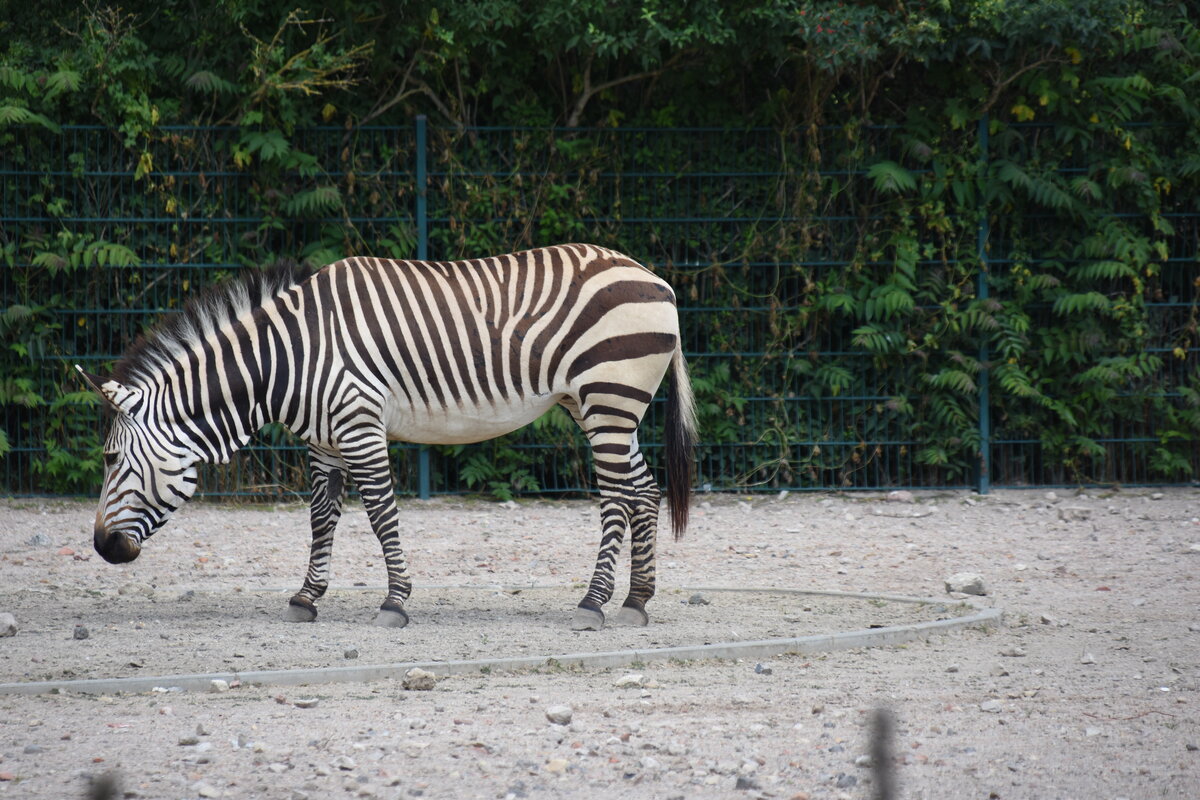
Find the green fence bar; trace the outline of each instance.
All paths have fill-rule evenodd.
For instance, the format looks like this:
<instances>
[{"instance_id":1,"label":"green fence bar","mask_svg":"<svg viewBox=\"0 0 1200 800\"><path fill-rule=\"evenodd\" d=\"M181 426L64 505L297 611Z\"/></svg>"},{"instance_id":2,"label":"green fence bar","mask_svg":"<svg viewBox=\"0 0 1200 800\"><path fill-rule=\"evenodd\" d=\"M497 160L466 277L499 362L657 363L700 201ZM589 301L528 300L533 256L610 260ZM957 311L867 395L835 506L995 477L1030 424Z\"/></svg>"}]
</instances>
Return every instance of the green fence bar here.
<instances>
[{"instance_id":1,"label":"green fence bar","mask_svg":"<svg viewBox=\"0 0 1200 800\"><path fill-rule=\"evenodd\" d=\"M427 150L428 136L426 115L417 115L415 122L415 135L416 139L415 160L417 250L417 260L428 260L428 201ZM418 497L425 501L431 497L431 459L428 445L421 445L418 452Z\"/></svg>"},{"instance_id":2,"label":"green fence bar","mask_svg":"<svg viewBox=\"0 0 1200 800\"><path fill-rule=\"evenodd\" d=\"M991 445L990 371L988 367L989 349L985 333L981 338L978 358L981 366L978 382L979 386L978 417L980 449L976 489L979 494L986 494L990 491ZM979 263L977 282L977 299L985 302L989 297L989 242L990 222L987 207L984 203L980 215L977 244ZM987 168L988 153L989 117L985 114L978 124L978 144L980 152L980 169L982 174Z\"/></svg>"}]
</instances>

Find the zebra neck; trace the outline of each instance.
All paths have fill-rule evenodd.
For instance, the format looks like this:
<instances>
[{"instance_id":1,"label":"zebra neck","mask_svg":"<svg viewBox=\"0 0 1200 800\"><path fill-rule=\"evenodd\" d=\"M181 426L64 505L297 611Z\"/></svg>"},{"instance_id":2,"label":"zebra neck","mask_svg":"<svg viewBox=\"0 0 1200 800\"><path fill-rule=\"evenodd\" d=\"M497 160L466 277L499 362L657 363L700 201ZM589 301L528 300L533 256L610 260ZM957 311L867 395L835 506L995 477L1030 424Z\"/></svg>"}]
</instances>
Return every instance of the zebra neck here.
<instances>
[{"instance_id":1,"label":"zebra neck","mask_svg":"<svg viewBox=\"0 0 1200 800\"><path fill-rule=\"evenodd\" d=\"M267 408L263 361L257 351L255 331L247 327L244 317L210 332L204 339L176 358L173 374L166 375L162 418L173 422L174 430L204 462L228 463L234 453L248 443L254 433L271 420Z\"/></svg>"}]
</instances>

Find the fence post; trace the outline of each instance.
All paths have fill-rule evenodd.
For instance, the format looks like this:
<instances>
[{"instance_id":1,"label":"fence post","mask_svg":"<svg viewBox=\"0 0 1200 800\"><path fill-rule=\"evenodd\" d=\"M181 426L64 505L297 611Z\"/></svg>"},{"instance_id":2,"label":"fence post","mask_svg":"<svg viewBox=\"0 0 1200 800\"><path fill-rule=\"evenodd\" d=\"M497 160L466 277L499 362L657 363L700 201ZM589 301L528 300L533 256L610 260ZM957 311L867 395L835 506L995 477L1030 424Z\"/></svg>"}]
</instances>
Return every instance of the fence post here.
<instances>
[{"instance_id":1,"label":"fence post","mask_svg":"<svg viewBox=\"0 0 1200 800\"><path fill-rule=\"evenodd\" d=\"M419 114L415 120L415 160L417 260L428 260L427 172L427 117ZM418 495L421 500L429 499L431 495L431 474L430 451L428 445L422 445L419 450L418 471Z\"/></svg>"},{"instance_id":2,"label":"fence post","mask_svg":"<svg viewBox=\"0 0 1200 800\"><path fill-rule=\"evenodd\" d=\"M978 356L980 365L978 418L980 446L977 481L977 493L986 495L990 489L991 454L989 371L987 364L989 353L986 333L982 333ZM986 204L980 194L980 217L977 234L977 250L979 261L977 281L977 299L984 302L989 296L989 267L987 247L990 230ZM989 118L985 113L979 122L978 133L980 154L979 169L981 178L985 176L988 160L988 148Z\"/></svg>"}]
</instances>

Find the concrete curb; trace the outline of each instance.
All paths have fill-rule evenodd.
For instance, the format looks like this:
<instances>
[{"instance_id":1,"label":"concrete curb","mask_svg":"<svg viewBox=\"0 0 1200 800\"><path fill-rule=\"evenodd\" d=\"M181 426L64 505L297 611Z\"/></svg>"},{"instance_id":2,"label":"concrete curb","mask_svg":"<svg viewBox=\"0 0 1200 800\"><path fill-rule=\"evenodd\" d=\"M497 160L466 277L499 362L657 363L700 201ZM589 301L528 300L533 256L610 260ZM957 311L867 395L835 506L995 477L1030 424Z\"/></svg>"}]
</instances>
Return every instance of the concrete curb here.
<instances>
[{"instance_id":1,"label":"concrete curb","mask_svg":"<svg viewBox=\"0 0 1200 800\"><path fill-rule=\"evenodd\" d=\"M683 592L740 592L870 599L904 603L968 606L974 612L964 616L906 625L798 637L646 649L448 661L428 661L287 670L248 671L120 678L6 683L0 684L0 694L42 694L68 691L86 693L141 693L155 690L182 691L208 691L213 680L239 681L244 685L277 686L334 683L353 683L402 678L411 668L420 668L442 676L472 673L508 672L549 667L580 667L607 668L671 660L765 658L786 654L809 654L864 647L892 646L963 628L996 626L1002 622L1003 609L978 607L968 602L885 594L762 588L684 587ZM511 587L442 587L447 588L502 589ZM550 587L520 586L521 591Z\"/></svg>"}]
</instances>

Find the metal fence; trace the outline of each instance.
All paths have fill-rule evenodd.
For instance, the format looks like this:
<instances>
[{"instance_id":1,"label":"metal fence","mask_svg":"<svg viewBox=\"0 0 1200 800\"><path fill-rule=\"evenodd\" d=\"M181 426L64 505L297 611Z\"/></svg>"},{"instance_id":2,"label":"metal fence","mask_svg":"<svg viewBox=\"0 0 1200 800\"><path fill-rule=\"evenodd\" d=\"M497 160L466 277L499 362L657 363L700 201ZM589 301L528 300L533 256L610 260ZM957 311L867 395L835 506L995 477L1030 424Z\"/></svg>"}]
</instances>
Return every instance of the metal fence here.
<instances>
[{"instance_id":1,"label":"metal fence","mask_svg":"<svg viewBox=\"0 0 1200 800\"><path fill-rule=\"evenodd\" d=\"M588 240L620 249L670 276L679 292L686 353L699 379L737 379L755 391L711 400L708 416L721 425L720 437L701 431L699 485L716 490L948 488L1061 485L1080 478L1047 456L1046 443L1019 414L1023 399L1004 395L983 372L972 416L980 441L969 471L922 462L915 456L922 444L909 419L888 406L900 392L895 373L854 342L855 320L841 319L812 330L770 335L800 311L815 278L851 264L864 271L892 269L887 259L863 252L863 242L898 221L872 212L867 166L884 158L904 162L904 144L887 129L829 130L829 146L800 148L796 137L772 130L678 129L556 130L513 128L431 129L421 120L409 128L302 129L286 143L294 159L251 169L256 154L243 131L227 128L164 128L157 139L130 147L114 130L69 126L59 134L23 129L0 158L0 243L7 263L0 278L1 304L38 307L46 323L29 358L37 369L41 405L1 407L12 450L0 461L0 492L44 495L55 457L53 441L101 431L100 411L61 391L72 363L100 372L154 319L179 307L191 293L248 265L284 255L325 263L348 253L436 259L499 253L529 245ZM1190 463L1190 473L1158 474L1149 465L1163 438L1163 421L1139 416L1137 404L1148 393L1182 404L1181 388L1200 375L1200 351L1189 345L1179 358L1170 334L1196 315L1200 214L1168 214L1175 230L1160 280L1166 291L1148 303L1164 367L1123 399L1132 405L1083 477L1101 483L1193 482L1200 466L1194 431L1182 431L1174 452ZM560 414L498 442L468 447L393 446L398 492L422 495L471 491L563 493L590 489L589 455L582 438ZM286 496L306 488L304 448L283 431L270 426L229 466L206 469L201 488L206 495ZM1028 259L992 235L986 215L955 223L977 243L964 251L975 269L974 294L986 298L996 277ZM797 362L850 375L837 393L807 392ZM987 125L942 134L941 145L988 157ZM643 425L642 444L657 465L663 409L657 400ZM494 466L499 487L463 472L469 463ZM945 254L921 258L919 269L944 268ZM788 242L804 236L803 260L789 257ZM1034 309L1034 324L1049 323L1050 309ZM967 342L986 365L987 347Z\"/></svg>"}]
</instances>

